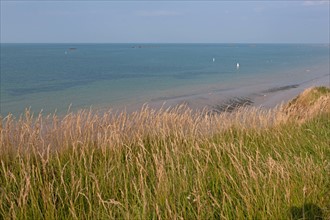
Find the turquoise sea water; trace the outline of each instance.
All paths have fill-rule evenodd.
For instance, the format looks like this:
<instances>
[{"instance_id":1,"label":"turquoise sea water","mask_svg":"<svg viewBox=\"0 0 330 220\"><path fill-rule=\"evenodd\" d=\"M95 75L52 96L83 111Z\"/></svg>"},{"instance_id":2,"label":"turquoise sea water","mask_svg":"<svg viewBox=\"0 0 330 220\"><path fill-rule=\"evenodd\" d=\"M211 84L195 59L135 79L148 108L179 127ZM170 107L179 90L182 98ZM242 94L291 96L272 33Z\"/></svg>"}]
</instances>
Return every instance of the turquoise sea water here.
<instances>
[{"instance_id":1,"label":"turquoise sea water","mask_svg":"<svg viewBox=\"0 0 330 220\"><path fill-rule=\"evenodd\" d=\"M54 112L56 108L58 113L64 113L71 103L73 111L80 108L122 106L132 103L143 103L163 97L179 96L207 90L211 85L218 90L268 82L273 82L279 84L298 83L312 77L305 71L289 71L295 69L305 70L315 65L329 62L329 45L312 44L191 44L1 44L1 87L0 112L3 116L10 112L18 116L25 108L30 107L34 111L39 112L42 108L45 113ZM240 63L240 68L235 67Z\"/></svg>"}]
</instances>

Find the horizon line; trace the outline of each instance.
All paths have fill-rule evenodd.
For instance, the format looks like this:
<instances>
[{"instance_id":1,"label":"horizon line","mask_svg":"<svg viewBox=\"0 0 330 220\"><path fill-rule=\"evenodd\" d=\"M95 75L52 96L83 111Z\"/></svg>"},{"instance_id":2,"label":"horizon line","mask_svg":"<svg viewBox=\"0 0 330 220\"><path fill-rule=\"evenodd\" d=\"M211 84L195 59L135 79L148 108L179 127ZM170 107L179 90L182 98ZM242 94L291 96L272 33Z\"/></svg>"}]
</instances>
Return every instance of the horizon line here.
<instances>
[{"instance_id":1,"label":"horizon line","mask_svg":"<svg viewBox=\"0 0 330 220\"><path fill-rule=\"evenodd\" d=\"M0 44L330 44L330 42L0 42Z\"/></svg>"}]
</instances>

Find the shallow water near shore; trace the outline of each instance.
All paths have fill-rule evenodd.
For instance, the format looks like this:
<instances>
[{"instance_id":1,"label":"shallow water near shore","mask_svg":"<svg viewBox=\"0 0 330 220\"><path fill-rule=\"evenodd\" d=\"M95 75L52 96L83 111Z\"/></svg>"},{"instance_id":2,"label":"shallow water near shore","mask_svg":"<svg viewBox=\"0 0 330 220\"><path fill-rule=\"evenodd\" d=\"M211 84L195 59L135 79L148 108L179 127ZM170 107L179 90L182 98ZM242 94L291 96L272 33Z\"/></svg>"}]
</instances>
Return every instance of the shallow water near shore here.
<instances>
[{"instance_id":1,"label":"shallow water near shore","mask_svg":"<svg viewBox=\"0 0 330 220\"><path fill-rule=\"evenodd\" d=\"M63 115L71 104L71 110L91 107L95 109L120 108L127 106L137 106L143 103L158 103L174 100L178 102L183 101L188 97L199 97L203 98L203 94L228 97L234 93L248 94L256 91L273 92L293 88L307 82L321 78L329 74L329 45L315 44L1 44L1 87L0 112L3 116L10 112L16 115L23 113L25 108L31 107L31 111L38 112L42 109L44 113L51 113L55 111Z\"/></svg>"}]
</instances>

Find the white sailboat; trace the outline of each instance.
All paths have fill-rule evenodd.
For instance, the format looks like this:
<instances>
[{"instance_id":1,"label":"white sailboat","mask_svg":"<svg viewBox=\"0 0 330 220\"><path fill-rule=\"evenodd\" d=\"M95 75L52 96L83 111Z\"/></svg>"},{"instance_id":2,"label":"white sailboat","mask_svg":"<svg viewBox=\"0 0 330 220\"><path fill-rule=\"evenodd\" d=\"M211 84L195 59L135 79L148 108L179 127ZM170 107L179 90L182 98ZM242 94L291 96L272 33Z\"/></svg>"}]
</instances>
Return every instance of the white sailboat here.
<instances>
[{"instance_id":1,"label":"white sailboat","mask_svg":"<svg viewBox=\"0 0 330 220\"><path fill-rule=\"evenodd\" d=\"M240 65L238 62L236 65L237 69L239 69Z\"/></svg>"},{"instance_id":2,"label":"white sailboat","mask_svg":"<svg viewBox=\"0 0 330 220\"><path fill-rule=\"evenodd\" d=\"M215 58L213 58L213 62L215 62Z\"/></svg>"}]
</instances>

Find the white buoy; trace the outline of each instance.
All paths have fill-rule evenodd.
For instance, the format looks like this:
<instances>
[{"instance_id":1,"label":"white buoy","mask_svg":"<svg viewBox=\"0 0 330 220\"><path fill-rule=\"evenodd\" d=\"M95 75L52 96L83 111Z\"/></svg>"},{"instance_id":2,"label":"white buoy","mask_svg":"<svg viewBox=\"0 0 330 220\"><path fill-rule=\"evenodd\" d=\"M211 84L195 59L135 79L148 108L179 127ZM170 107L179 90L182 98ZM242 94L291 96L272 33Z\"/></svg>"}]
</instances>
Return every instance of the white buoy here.
<instances>
[{"instance_id":1,"label":"white buoy","mask_svg":"<svg viewBox=\"0 0 330 220\"><path fill-rule=\"evenodd\" d=\"M237 68L238 70L240 66L240 65L238 62L236 66Z\"/></svg>"}]
</instances>

